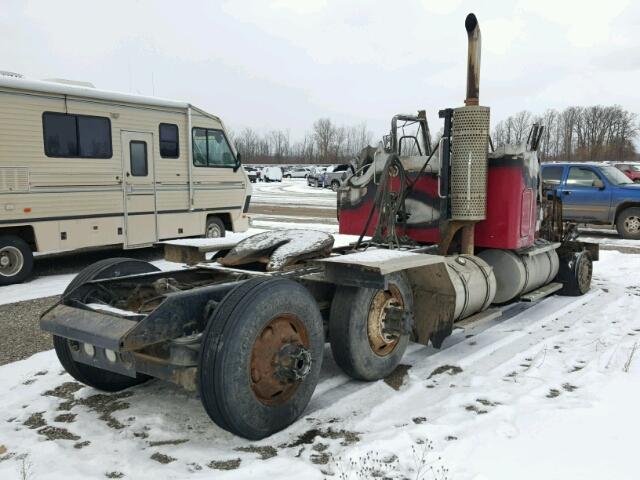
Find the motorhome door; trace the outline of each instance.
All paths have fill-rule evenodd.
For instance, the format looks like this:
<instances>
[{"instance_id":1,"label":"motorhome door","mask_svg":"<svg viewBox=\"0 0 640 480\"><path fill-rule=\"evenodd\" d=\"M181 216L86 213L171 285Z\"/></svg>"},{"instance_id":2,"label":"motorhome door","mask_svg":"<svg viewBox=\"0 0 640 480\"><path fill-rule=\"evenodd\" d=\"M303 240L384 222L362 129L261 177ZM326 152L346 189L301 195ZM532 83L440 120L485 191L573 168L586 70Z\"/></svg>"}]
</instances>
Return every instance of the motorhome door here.
<instances>
[{"instance_id":1,"label":"motorhome door","mask_svg":"<svg viewBox=\"0 0 640 480\"><path fill-rule=\"evenodd\" d=\"M123 131L121 134L123 157L125 236L125 247L140 246L157 242L157 220L153 150L153 137L152 133L128 132Z\"/></svg>"}]
</instances>

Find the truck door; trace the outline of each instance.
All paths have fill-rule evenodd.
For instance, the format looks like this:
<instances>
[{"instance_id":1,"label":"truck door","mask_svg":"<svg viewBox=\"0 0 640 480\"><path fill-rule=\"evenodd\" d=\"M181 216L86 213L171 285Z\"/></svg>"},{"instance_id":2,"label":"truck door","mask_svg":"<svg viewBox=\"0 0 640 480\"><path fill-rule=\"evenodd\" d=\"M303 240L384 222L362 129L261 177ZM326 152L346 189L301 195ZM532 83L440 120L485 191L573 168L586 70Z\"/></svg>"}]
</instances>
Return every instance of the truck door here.
<instances>
[{"instance_id":1,"label":"truck door","mask_svg":"<svg viewBox=\"0 0 640 480\"><path fill-rule=\"evenodd\" d=\"M600 223L607 222L611 200L611 190L606 187L606 182L596 170L587 166L569 166L566 180L560 191L563 204L563 218L586 223L591 222Z\"/></svg>"},{"instance_id":2,"label":"truck door","mask_svg":"<svg viewBox=\"0 0 640 480\"><path fill-rule=\"evenodd\" d=\"M121 135L123 158L125 238L125 247L143 246L157 241L157 218L153 150L153 134L147 133L122 131Z\"/></svg>"}]
</instances>

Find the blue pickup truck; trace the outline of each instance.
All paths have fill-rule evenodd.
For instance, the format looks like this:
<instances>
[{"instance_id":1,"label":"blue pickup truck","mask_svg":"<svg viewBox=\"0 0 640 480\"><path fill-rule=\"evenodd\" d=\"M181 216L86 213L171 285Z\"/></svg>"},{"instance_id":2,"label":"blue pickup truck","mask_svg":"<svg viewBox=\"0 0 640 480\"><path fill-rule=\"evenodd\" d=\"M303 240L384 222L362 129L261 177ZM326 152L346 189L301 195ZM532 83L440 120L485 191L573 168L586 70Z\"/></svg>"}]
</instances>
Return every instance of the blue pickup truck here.
<instances>
[{"instance_id":1,"label":"blue pickup truck","mask_svg":"<svg viewBox=\"0 0 640 480\"><path fill-rule=\"evenodd\" d=\"M606 225L614 225L621 236L628 239L640 239L640 184L636 184L617 168L608 164L586 163L550 163L542 165L542 180L546 188L555 188L562 201L563 219L579 223Z\"/></svg>"}]
</instances>

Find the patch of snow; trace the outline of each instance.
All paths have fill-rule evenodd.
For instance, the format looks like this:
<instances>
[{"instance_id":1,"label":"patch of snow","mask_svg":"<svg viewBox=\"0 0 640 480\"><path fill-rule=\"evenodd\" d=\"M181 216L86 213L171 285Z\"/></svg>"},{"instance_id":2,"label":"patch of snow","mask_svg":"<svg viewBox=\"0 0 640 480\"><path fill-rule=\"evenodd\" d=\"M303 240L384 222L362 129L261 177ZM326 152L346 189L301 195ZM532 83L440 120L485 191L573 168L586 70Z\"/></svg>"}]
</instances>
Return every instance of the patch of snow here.
<instances>
[{"instance_id":1,"label":"patch of snow","mask_svg":"<svg viewBox=\"0 0 640 480\"><path fill-rule=\"evenodd\" d=\"M251 228L244 232L227 232L225 237L215 238L190 238L169 240L160 242L160 244L165 244L181 246L206 247L214 247L217 245L225 246L230 243L234 242L238 242L250 236L263 231L262 229Z\"/></svg>"},{"instance_id":2,"label":"patch of snow","mask_svg":"<svg viewBox=\"0 0 640 480\"><path fill-rule=\"evenodd\" d=\"M274 230L291 229L305 229L322 231L330 233L337 233L340 227L336 224L305 223L272 221L258 220L252 220L252 226L264 229Z\"/></svg>"},{"instance_id":3,"label":"patch of snow","mask_svg":"<svg viewBox=\"0 0 640 480\"><path fill-rule=\"evenodd\" d=\"M90 303L85 305L91 309L100 312L109 313L113 313L122 316L138 316L138 313L113 307L109 305L97 303Z\"/></svg>"},{"instance_id":4,"label":"patch of snow","mask_svg":"<svg viewBox=\"0 0 640 480\"><path fill-rule=\"evenodd\" d=\"M344 255L338 255L328 258L320 260L320 262L346 264L356 264L373 269L378 270L382 275L402 270L409 267L418 267L442 262L444 257L440 256L399 250L372 248L366 250Z\"/></svg>"},{"instance_id":5,"label":"patch of snow","mask_svg":"<svg viewBox=\"0 0 640 480\"><path fill-rule=\"evenodd\" d=\"M267 266L267 271L277 271L301 258L312 258L316 256L320 257L328 255L334 243L333 237L325 232L297 229L281 230L263 232L249 237L238 243L224 258L219 260L222 264L230 266L237 265L238 259L246 263L255 262L268 256L269 260Z\"/></svg>"},{"instance_id":6,"label":"patch of snow","mask_svg":"<svg viewBox=\"0 0 640 480\"><path fill-rule=\"evenodd\" d=\"M8 285L0 287L0 305L56 295L61 294L69 283L72 281L76 274L50 275L36 278L27 282L20 284Z\"/></svg>"}]
</instances>

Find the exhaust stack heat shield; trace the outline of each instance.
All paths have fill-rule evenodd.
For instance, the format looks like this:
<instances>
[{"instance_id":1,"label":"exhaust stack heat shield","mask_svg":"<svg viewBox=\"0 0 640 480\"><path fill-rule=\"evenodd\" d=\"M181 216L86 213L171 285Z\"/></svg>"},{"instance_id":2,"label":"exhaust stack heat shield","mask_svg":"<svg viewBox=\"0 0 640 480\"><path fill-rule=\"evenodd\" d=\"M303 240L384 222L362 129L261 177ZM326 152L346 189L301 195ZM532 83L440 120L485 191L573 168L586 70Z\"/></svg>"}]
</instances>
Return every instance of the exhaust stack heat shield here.
<instances>
[{"instance_id":1,"label":"exhaust stack heat shield","mask_svg":"<svg viewBox=\"0 0 640 480\"><path fill-rule=\"evenodd\" d=\"M487 165L488 143L490 124L490 107L478 106L466 106L455 109L453 115L450 190L451 220L480 221L486 219L487 189Z\"/></svg>"}]
</instances>

